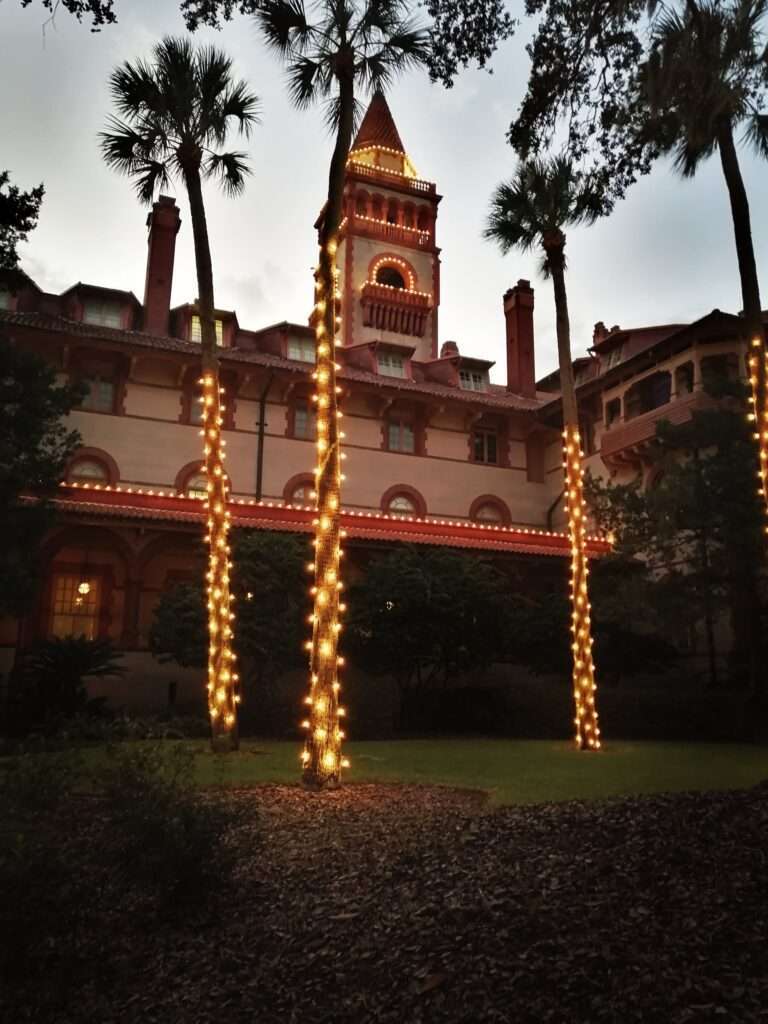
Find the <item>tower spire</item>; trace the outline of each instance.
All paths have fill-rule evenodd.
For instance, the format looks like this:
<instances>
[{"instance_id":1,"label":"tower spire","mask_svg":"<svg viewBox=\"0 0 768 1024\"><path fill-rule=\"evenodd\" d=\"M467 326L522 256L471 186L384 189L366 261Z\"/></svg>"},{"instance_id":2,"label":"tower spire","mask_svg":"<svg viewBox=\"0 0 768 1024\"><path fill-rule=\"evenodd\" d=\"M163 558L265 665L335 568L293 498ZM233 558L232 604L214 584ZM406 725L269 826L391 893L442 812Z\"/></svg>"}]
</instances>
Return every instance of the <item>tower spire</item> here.
<instances>
[{"instance_id":1,"label":"tower spire","mask_svg":"<svg viewBox=\"0 0 768 1024\"><path fill-rule=\"evenodd\" d=\"M393 150L404 155L406 152L385 97L381 91L377 90L373 96L359 129L350 152L375 147Z\"/></svg>"}]
</instances>

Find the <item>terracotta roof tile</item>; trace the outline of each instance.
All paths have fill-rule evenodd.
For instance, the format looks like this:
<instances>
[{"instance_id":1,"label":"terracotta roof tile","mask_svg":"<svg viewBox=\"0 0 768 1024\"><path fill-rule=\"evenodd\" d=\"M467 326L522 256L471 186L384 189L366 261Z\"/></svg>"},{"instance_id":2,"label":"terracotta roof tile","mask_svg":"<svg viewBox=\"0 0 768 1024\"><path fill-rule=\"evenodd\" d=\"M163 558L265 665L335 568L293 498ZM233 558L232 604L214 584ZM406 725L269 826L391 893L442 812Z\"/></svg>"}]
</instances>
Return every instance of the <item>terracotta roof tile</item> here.
<instances>
[{"instance_id":1,"label":"terracotta roof tile","mask_svg":"<svg viewBox=\"0 0 768 1024\"><path fill-rule=\"evenodd\" d=\"M140 331L122 330L70 320L64 317L34 312L24 313L0 311L0 330L4 324L65 334L69 336L83 337L146 349L176 353L191 357L200 356L200 347L198 343L172 337L150 335ZM486 392L468 391L434 382L424 382L383 376L346 365L339 374L340 381L357 382L416 395L425 395L454 400L459 402L505 410L531 411L541 408L544 402L510 393L496 384ZM236 348L221 349L221 357L224 364L240 363L279 369L308 376L311 370L306 362L288 359L275 354Z\"/></svg>"}]
</instances>

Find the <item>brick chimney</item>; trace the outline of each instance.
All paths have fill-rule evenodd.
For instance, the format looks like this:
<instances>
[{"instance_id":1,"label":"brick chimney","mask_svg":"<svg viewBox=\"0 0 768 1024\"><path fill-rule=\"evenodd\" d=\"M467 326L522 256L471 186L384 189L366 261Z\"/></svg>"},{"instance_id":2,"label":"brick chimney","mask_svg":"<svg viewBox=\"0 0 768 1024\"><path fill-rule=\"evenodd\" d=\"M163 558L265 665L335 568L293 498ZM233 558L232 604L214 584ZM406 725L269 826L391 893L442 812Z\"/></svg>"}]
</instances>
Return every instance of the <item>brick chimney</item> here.
<instances>
[{"instance_id":1,"label":"brick chimney","mask_svg":"<svg viewBox=\"0 0 768 1024\"><path fill-rule=\"evenodd\" d=\"M507 369L507 387L509 391L528 397L535 397L536 390L535 375L533 314L534 302L534 293L528 280L520 279L515 286L507 291L504 296L504 310L506 325Z\"/></svg>"},{"instance_id":2,"label":"brick chimney","mask_svg":"<svg viewBox=\"0 0 768 1024\"><path fill-rule=\"evenodd\" d=\"M173 198L160 195L146 221L148 229L148 251L145 287L143 328L146 332L161 335L168 335L170 306L176 238L181 222L178 209Z\"/></svg>"}]
</instances>

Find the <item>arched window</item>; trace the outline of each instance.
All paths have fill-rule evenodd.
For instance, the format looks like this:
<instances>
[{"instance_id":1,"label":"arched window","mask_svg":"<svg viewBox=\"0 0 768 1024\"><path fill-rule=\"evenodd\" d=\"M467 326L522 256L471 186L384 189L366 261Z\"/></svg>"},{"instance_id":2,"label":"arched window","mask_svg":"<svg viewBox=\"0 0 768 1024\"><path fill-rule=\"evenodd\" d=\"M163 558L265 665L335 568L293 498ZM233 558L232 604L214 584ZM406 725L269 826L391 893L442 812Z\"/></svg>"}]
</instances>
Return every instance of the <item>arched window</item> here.
<instances>
[{"instance_id":1,"label":"arched window","mask_svg":"<svg viewBox=\"0 0 768 1024\"><path fill-rule=\"evenodd\" d=\"M74 460L70 466L67 475L67 482L74 483L84 483L105 485L109 483L109 473L105 465L95 458L83 457Z\"/></svg>"},{"instance_id":2,"label":"arched window","mask_svg":"<svg viewBox=\"0 0 768 1024\"><path fill-rule=\"evenodd\" d=\"M296 504L309 504L313 499L313 489L311 484L307 483L301 483L293 488L290 499L291 503Z\"/></svg>"},{"instance_id":3,"label":"arched window","mask_svg":"<svg viewBox=\"0 0 768 1024\"><path fill-rule=\"evenodd\" d=\"M391 266L385 265L378 268L376 275L376 279L377 283L398 289L406 289L405 281L399 270Z\"/></svg>"},{"instance_id":4,"label":"arched window","mask_svg":"<svg viewBox=\"0 0 768 1024\"><path fill-rule=\"evenodd\" d=\"M387 222L396 225L398 220L398 211L399 205L396 200L390 200L388 204L387 213Z\"/></svg>"},{"instance_id":5,"label":"arched window","mask_svg":"<svg viewBox=\"0 0 768 1024\"><path fill-rule=\"evenodd\" d=\"M357 216L367 216L368 212L368 208L367 193L358 193L356 197L356 205L355 207Z\"/></svg>"},{"instance_id":6,"label":"arched window","mask_svg":"<svg viewBox=\"0 0 768 1024\"><path fill-rule=\"evenodd\" d=\"M429 227L429 212L427 208L423 206L418 208L417 219L417 226L419 230L427 231Z\"/></svg>"},{"instance_id":7,"label":"arched window","mask_svg":"<svg viewBox=\"0 0 768 1024\"><path fill-rule=\"evenodd\" d=\"M283 499L286 503L300 505L312 505L314 501L314 482L312 476L308 474L298 474L288 480L283 490Z\"/></svg>"},{"instance_id":8,"label":"arched window","mask_svg":"<svg viewBox=\"0 0 768 1024\"><path fill-rule=\"evenodd\" d=\"M473 502L469 512L469 518L474 522L487 525L509 526L511 522L511 517L508 506L499 498L494 495L488 494L480 496Z\"/></svg>"},{"instance_id":9,"label":"arched window","mask_svg":"<svg viewBox=\"0 0 768 1024\"><path fill-rule=\"evenodd\" d=\"M390 498L387 507L387 511L391 513L402 514L415 514L417 510L415 503L412 498L405 494L399 493Z\"/></svg>"},{"instance_id":10,"label":"arched window","mask_svg":"<svg viewBox=\"0 0 768 1024\"><path fill-rule=\"evenodd\" d=\"M382 495L381 506L383 512L392 514L417 516L421 517L427 514L426 503L421 493L413 487L407 484L395 484Z\"/></svg>"},{"instance_id":11,"label":"arched window","mask_svg":"<svg viewBox=\"0 0 768 1024\"><path fill-rule=\"evenodd\" d=\"M184 492L188 497L202 499L207 498L207 482L205 474L201 473L197 473L189 477L185 485Z\"/></svg>"},{"instance_id":12,"label":"arched window","mask_svg":"<svg viewBox=\"0 0 768 1024\"><path fill-rule=\"evenodd\" d=\"M484 523L499 524L503 521L502 513L498 506L492 503L486 502L479 507L476 511L474 517L476 521Z\"/></svg>"}]
</instances>

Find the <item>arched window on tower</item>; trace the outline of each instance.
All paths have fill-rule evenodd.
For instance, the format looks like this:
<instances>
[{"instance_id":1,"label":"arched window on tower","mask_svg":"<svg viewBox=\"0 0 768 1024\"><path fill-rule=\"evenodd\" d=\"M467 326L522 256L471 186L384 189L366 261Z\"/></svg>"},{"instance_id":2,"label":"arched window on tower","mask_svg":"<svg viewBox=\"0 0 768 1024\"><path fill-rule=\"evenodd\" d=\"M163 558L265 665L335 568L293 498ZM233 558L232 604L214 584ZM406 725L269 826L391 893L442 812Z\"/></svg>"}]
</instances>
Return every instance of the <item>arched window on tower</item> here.
<instances>
[{"instance_id":1,"label":"arched window on tower","mask_svg":"<svg viewBox=\"0 0 768 1024\"><path fill-rule=\"evenodd\" d=\"M391 224L397 224L398 220L398 203L394 200L390 200L387 209L387 222Z\"/></svg>"},{"instance_id":2,"label":"arched window on tower","mask_svg":"<svg viewBox=\"0 0 768 1024\"><path fill-rule=\"evenodd\" d=\"M376 275L376 279L377 283L398 289L406 289L405 281L401 273L394 267L385 265L378 268Z\"/></svg>"}]
</instances>

